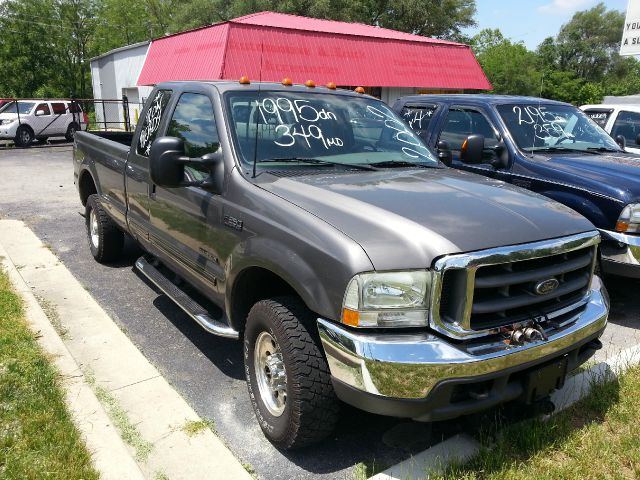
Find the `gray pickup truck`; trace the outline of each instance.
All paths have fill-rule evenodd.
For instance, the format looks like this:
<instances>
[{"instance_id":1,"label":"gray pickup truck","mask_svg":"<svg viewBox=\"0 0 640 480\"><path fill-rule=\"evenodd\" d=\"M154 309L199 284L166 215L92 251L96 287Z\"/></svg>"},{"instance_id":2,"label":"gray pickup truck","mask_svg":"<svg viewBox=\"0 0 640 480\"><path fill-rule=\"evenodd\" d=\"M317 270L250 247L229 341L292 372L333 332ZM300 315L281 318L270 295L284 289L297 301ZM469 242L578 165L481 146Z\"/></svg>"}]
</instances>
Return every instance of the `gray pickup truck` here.
<instances>
[{"instance_id":1,"label":"gray pickup truck","mask_svg":"<svg viewBox=\"0 0 640 480\"><path fill-rule=\"evenodd\" d=\"M605 290L594 271L599 236L593 225L568 207L503 182L444 167L403 120L382 102L359 93L323 87L241 82L174 82L159 84L150 96L135 132L76 133L74 148L75 179L85 212L90 251L99 263L117 259L127 234L146 251L135 267L210 333L243 341L246 377L251 401L263 433L279 448L301 447L326 437L337 423L340 400L372 413L434 422L472 413L506 402L548 402L549 393L562 385L568 372L587 360L599 347L609 308Z\"/></svg>"}]
</instances>

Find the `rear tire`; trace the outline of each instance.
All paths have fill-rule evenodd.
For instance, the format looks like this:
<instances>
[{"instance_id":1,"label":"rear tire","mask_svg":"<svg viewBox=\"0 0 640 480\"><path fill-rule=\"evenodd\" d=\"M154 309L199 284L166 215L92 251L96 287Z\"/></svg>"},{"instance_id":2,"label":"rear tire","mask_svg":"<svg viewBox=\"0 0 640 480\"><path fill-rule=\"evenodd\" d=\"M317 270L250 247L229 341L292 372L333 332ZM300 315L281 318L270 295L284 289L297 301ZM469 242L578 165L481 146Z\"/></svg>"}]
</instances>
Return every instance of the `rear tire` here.
<instances>
[{"instance_id":1,"label":"rear tire","mask_svg":"<svg viewBox=\"0 0 640 480\"><path fill-rule=\"evenodd\" d=\"M29 147L32 143L34 139L34 134L31 128L25 125L20 125L16 132L16 136L14 140L15 145L19 147L24 148Z\"/></svg>"},{"instance_id":2,"label":"rear tire","mask_svg":"<svg viewBox=\"0 0 640 480\"><path fill-rule=\"evenodd\" d=\"M76 131L79 130L78 124L74 122L72 122L68 127L65 136L66 140L70 142L74 140L74 136Z\"/></svg>"},{"instance_id":3,"label":"rear tire","mask_svg":"<svg viewBox=\"0 0 640 480\"><path fill-rule=\"evenodd\" d=\"M91 194L87 200L85 210L85 221L89 246L94 259L100 263L106 263L117 259L121 254L124 243L124 234L111 219L100 205L97 194Z\"/></svg>"},{"instance_id":4,"label":"rear tire","mask_svg":"<svg viewBox=\"0 0 640 480\"><path fill-rule=\"evenodd\" d=\"M332 433L338 420L339 408L332 384L328 366L318 343L314 316L299 299L291 296L258 301L249 312L244 339L245 372L250 398L258 421L266 437L278 448L293 449L316 443Z\"/></svg>"}]
</instances>

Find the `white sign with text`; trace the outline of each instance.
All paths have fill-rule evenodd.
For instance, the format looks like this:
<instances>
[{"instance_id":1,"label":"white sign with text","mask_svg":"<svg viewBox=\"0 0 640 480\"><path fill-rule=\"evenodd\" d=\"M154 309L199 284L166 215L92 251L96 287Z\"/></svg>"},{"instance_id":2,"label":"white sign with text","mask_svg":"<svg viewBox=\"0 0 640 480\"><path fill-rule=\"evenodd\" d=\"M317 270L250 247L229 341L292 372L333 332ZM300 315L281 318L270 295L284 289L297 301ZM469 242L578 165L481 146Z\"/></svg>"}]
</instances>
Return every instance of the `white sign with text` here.
<instances>
[{"instance_id":1,"label":"white sign with text","mask_svg":"<svg viewBox=\"0 0 640 480\"><path fill-rule=\"evenodd\" d=\"M620 55L640 55L640 0L629 0L628 3L621 44Z\"/></svg>"}]
</instances>

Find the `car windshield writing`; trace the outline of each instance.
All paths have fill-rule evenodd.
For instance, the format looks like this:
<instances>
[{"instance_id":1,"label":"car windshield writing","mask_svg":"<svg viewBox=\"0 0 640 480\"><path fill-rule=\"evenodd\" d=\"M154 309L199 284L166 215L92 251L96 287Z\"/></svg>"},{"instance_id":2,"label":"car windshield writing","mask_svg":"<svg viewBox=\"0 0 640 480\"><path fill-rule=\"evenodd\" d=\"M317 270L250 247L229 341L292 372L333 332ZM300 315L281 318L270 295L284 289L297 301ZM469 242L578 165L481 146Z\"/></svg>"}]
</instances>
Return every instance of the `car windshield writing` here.
<instances>
[{"instance_id":1,"label":"car windshield writing","mask_svg":"<svg viewBox=\"0 0 640 480\"><path fill-rule=\"evenodd\" d=\"M20 114L28 114L34 106L36 104L33 102L21 102L17 104ZM16 102L11 102L6 105L0 109L0 113L18 113L16 107Z\"/></svg>"},{"instance_id":2,"label":"car windshield writing","mask_svg":"<svg viewBox=\"0 0 640 480\"><path fill-rule=\"evenodd\" d=\"M498 110L518 147L526 151L547 150L551 149L555 151L563 149L574 151L578 150L586 152L595 149L619 151L619 147L609 135L577 108L566 105L534 104L510 104L497 106Z\"/></svg>"},{"instance_id":3,"label":"car windshield writing","mask_svg":"<svg viewBox=\"0 0 640 480\"><path fill-rule=\"evenodd\" d=\"M302 165L306 157L349 165L385 163L392 161L411 162L420 166L438 166L438 161L417 135L392 111L384 104L368 97L353 97L333 94L273 91L257 92L233 92L227 95L227 106L232 120L231 125L242 159L247 164L269 161L270 169L277 165L276 159L299 159ZM318 166L317 162L308 162L307 166Z\"/></svg>"}]
</instances>

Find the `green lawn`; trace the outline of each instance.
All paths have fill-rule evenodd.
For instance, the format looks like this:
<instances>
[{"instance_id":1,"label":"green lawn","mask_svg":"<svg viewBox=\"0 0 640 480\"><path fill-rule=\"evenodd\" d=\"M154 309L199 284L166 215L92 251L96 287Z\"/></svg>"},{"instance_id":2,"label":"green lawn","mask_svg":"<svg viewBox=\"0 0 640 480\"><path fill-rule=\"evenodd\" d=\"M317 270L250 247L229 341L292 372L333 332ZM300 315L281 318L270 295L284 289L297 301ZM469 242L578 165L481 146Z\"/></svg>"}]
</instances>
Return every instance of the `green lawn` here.
<instances>
[{"instance_id":1,"label":"green lawn","mask_svg":"<svg viewBox=\"0 0 640 480\"><path fill-rule=\"evenodd\" d=\"M640 479L640 367L633 367L612 383L596 386L589 396L574 406L552 417L546 422L539 418L505 426L493 426L494 434L480 435L483 448L480 454L468 464L451 467L441 478L460 479L516 479L520 480L557 479Z\"/></svg>"},{"instance_id":2,"label":"green lawn","mask_svg":"<svg viewBox=\"0 0 640 480\"><path fill-rule=\"evenodd\" d=\"M24 318L21 299L12 289L5 272L0 271L0 478L9 480L44 479L98 479L99 475L92 466L90 456L66 408L57 372L40 349Z\"/></svg>"}]
</instances>

